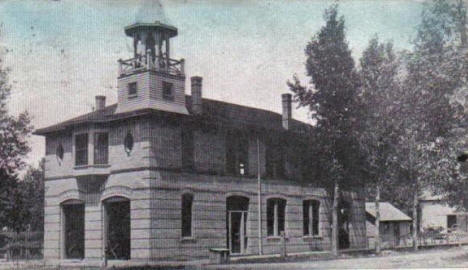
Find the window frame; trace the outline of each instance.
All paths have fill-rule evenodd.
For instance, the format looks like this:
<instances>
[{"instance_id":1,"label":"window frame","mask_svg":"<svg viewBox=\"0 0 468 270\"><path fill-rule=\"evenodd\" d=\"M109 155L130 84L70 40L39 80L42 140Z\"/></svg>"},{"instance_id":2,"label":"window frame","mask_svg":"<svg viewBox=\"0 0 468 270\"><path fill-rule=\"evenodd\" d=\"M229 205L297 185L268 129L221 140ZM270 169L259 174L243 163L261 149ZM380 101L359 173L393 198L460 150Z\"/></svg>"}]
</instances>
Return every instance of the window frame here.
<instances>
[{"instance_id":1,"label":"window frame","mask_svg":"<svg viewBox=\"0 0 468 270\"><path fill-rule=\"evenodd\" d=\"M230 175L241 176L249 176L249 150L250 140L249 136L239 131L228 131L225 136L225 172Z\"/></svg>"},{"instance_id":2,"label":"window frame","mask_svg":"<svg viewBox=\"0 0 468 270\"><path fill-rule=\"evenodd\" d=\"M108 165L109 163L109 132L105 131L95 131L93 135L93 159L94 165ZM106 139L107 143L103 149L100 148L102 147L98 147L99 145L99 140L100 136L105 134L106 135Z\"/></svg>"},{"instance_id":3,"label":"window frame","mask_svg":"<svg viewBox=\"0 0 468 270\"><path fill-rule=\"evenodd\" d=\"M287 200L283 198L277 197L272 197L267 199L266 208L267 222L267 238L274 238L281 237L281 226L286 237L287 226L286 228L287 220ZM282 222L280 222L280 215L282 211ZM273 216L271 212L269 211L273 211Z\"/></svg>"},{"instance_id":4,"label":"window frame","mask_svg":"<svg viewBox=\"0 0 468 270\"><path fill-rule=\"evenodd\" d=\"M163 100L173 101L174 99L174 83L173 83L166 81L162 81L162 96ZM165 92L168 90L169 90L169 93Z\"/></svg>"},{"instance_id":5,"label":"window frame","mask_svg":"<svg viewBox=\"0 0 468 270\"><path fill-rule=\"evenodd\" d=\"M193 238L193 213L194 195L191 193L183 193L181 197L181 238L183 239L187 239ZM185 218L185 214L186 214L188 213L190 214L190 218ZM186 205L186 203L189 199L189 206ZM186 234L186 231L188 231L188 234ZM189 209L186 208L188 207Z\"/></svg>"},{"instance_id":6,"label":"window frame","mask_svg":"<svg viewBox=\"0 0 468 270\"><path fill-rule=\"evenodd\" d=\"M320 207L321 205L320 200L314 199L307 199L303 201L303 237L321 237L320 222Z\"/></svg>"},{"instance_id":7,"label":"window frame","mask_svg":"<svg viewBox=\"0 0 468 270\"><path fill-rule=\"evenodd\" d=\"M81 132L83 133L78 133L74 135L74 162L75 166L84 166L89 165L89 133L87 132ZM86 136L86 146L81 148L78 148L78 138L82 136ZM80 152L87 153L83 156L84 160L83 162L77 162L79 161L78 157L78 153L81 153Z\"/></svg>"},{"instance_id":8,"label":"window frame","mask_svg":"<svg viewBox=\"0 0 468 270\"><path fill-rule=\"evenodd\" d=\"M138 94L138 84L135 80L134 82L129 82L127 85L127 91L128 97L136 97Z\"/></svg>"}]
</instances>

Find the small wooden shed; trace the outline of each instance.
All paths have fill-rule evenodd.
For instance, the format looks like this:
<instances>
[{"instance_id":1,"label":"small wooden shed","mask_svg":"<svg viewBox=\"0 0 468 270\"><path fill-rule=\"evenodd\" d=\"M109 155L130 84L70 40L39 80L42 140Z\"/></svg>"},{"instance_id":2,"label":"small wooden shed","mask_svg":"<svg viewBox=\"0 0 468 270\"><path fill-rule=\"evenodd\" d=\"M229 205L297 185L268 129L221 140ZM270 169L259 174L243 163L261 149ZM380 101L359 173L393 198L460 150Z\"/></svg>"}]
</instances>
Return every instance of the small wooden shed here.
<instances>
[{"instance_id":1,"label":"small wooden shed","mask_svg":"<svg viewBox=\"0 0 468 270\"><path fill-rule=\"evenodd\" d=\"M400 210L388 202L379 202L380 214L380 235L383 248L391 248L403 245L405 244L406 240L410 238L412 219ZM366 220L367 236L370 249L375 247L376 228L375 224L376 212L375 202L366 202L365 206L366 212Z\"/></svg>"}]
</instances>

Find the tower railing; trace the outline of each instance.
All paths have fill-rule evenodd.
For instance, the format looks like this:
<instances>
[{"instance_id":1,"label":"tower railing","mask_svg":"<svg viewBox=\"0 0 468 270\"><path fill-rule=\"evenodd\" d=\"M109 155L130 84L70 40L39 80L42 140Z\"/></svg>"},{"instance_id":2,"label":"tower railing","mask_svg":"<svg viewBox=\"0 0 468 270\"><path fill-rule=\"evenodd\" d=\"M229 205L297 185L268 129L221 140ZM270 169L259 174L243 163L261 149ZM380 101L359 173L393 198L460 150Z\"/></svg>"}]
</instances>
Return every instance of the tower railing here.
<instances>
[{"instance_id":1,"label":"tower railing","mask_svg":"<svg viewBox=\"0 0 468 270\"><path fill-rule=\"evenodd\" d=\"M168 58L164 56L157 56L153 57L149 52L145 56L141 57L136 57L124 60L120 59L118 60L119 66L119 76L123 76L132 74L136 72L150 70L158 71L167 73L173 75L185 75L184 67L185 63L184 59L179 60L173 59Z\"/></svg>"}]
</instances>

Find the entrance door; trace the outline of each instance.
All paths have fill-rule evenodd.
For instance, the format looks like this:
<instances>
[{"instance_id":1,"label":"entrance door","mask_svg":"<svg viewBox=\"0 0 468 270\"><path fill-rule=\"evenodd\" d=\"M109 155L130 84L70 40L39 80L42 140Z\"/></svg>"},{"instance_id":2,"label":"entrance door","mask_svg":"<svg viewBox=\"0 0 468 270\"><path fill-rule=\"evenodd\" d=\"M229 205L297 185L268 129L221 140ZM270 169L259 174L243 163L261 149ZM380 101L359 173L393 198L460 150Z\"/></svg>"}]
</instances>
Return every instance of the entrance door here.
<instances>
[{"instance_id":1,"label":"entrance door","mask_svg":"<svg viewBox=\"0 0 468 270\"><path fill-rule=\"evenodd\" d=\"M246 230L247 226L247 211L229 211L229 222L230 250L231 254L243 254L246 248L247 244Z\"/></svg>"},{"instance_id":2,"label":"entrance door","mask_svg":"<svg viewBox=\"0 0 468 270\"><path fill-rule=\"evenodd\" d=\"M106 255L108 259L126 260L130 259L130 202L129 200L120 197L116 198L110 198L104 203L106 219L105 220L105 239Z\"/></svg>"},{"instance_id":3,"label":"entrance door","mask_svg":"<svg viewBox=\"0 0 468 270\"><path fill-rule=\"evenodd\" d=\"M346 249L350 248L349 231L349 226L351 209L350 204L349 202L342 200L341 200L338 206L338 231L339 245L339 249Z\"/></svg>"},{"instance_id":4,"label":"entrance door","mask_svg":"<svg viewBox=\"0 0 468 270\"><path fill-rule=\"evenodd\" d=\"M245 254L247 249L248 240L247 233L247 225L248 209L249 199L245 197L239 196L232 196L227 199L226 228L227 226L227 245L229 250L231 254Z\"/></svg>"},{"instance_id":5,"label":"entrance door","mask_svg":"<svg viewBox=\"0 0 468 270\"><path fill-rule=\"evenodd\" d=\"M393 223L394 229L395 245L397 248L400 244L400 224L399 222L395 222Z\"/></svg>"},{"instance_id":6,"label":"entrance door","mask_svg":"<svg viewBox=\"0 0 468 270\"><path fill-rule=\"evenodd\" d=\"M69 204L64 204L62 205L64 221L63 228L64 243L63 244L64 250L63 254L66 259L84 259L84 224L85 226L84 213L85 209L84 204L80 203L71 203Z\"/></svg>"}]
</instances>

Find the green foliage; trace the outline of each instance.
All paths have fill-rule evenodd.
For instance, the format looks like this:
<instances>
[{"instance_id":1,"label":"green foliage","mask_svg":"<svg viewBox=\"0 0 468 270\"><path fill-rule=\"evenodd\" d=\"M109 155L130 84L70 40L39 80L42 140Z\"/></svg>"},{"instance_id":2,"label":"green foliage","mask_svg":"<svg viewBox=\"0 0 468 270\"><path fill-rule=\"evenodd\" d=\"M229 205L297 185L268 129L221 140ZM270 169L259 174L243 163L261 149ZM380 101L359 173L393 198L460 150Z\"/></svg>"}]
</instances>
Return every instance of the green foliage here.
<instances>
[{"instance_id":1,"label":"green foliage","mask_svg":"<svg viewBox=\"0 0 468 270\"><path fill-rule=\"evenodd\" d=\"M0 58L0 182L0 224L7 226L16 230L22 229L21 225L17 222L25 218L28 214L24 207L24 198L22 194L23 190L18 186L17 175L20 169L24 168L25 164L23 159L30 150L27 140L32 130L29 117L27 113L22 113L16 117L9 114L7 103L11 89L8 83L8 70L1 66L2 63Z\"/></svg>"},{"instance_id":2,"label":"green foliage","mask_svg":"<svg viewBox=\"0 0 468 270\"><path fill-rule=\"evenodd\" d=\"M353 133L356 122L356 99L359 82L359 78L354 66L354 61L345 38L344 17L338 17L338 7L334 5L325 11L324 18L326 23L307 45L305 50L305 54L307 58L306 65L307 74L310 78L307 86L303 86L295 75L293 81L288 83L289 88L294 94L294 100L301 106L309 108L311 116L317 123L312 132L314 139L315 148L309 150L315 154L311 162L321 169L313 174L321 180L323 185L331 190L334 180L352 187L353 180L361 179L356 164L360 161L357 141Z\"/></svg>"}]
</instances>

